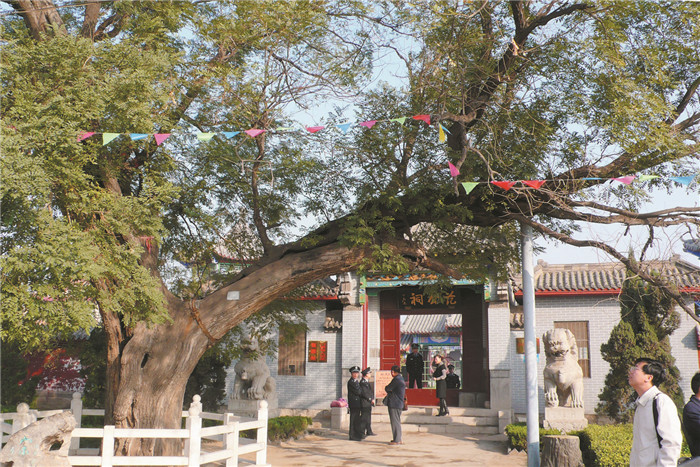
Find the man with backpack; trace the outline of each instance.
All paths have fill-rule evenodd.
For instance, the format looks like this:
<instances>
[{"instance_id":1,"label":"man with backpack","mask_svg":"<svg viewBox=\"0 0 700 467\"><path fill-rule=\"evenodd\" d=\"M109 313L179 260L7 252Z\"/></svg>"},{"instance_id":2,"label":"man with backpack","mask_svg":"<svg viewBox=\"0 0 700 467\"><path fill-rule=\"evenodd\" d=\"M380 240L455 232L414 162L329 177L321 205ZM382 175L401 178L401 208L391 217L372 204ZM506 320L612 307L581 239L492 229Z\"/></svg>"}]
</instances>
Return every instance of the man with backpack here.
<instances>
[{"instance_id":1,"label":"man with backpack","mask_svg":"<svg viewBox=\"0 0 700 467\"><path fill-rule=\"evenodd\" d=\"M666 372L663 364L655 360L647 358L638 358L628 374L628 381L630 385L638 394L634 418L633 433L633 442L630 457L630 467L676 466L680 455L682 439L681 426L676 406L670 398L658 389L658 385L664 382Z\"/></svg>"}]
</instances>

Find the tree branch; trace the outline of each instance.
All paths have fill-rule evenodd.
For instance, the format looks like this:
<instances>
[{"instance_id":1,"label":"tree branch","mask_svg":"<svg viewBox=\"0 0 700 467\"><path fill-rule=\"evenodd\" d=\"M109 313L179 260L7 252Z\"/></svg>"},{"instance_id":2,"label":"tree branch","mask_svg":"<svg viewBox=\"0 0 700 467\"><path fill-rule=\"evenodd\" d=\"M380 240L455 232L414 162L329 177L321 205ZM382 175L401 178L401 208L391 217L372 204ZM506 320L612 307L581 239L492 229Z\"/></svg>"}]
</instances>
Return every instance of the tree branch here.
<instances>
[{"instance_id":1,"label":"tree branch","mask_svg":"<svg viewBox=\"0 0 700 467\"><path fill-rule=\"evenodd\" d=\"M683 297L673 285L667 282L659 275L653 275L643 269L642 265L623 255L610 246L602 242L591 240L576 240L569 236L553 230L533 220L529 217L521 214L511 214L509 217L519 222L530 226L537 231L550 237L570 245L580 247L592 247L597 248L607 253L622 263L646 282L660 288L665 293L670 297L695 321L700 324L700 317L696 316L694 312L685 302Z\"/></svg>"}]
</instances>

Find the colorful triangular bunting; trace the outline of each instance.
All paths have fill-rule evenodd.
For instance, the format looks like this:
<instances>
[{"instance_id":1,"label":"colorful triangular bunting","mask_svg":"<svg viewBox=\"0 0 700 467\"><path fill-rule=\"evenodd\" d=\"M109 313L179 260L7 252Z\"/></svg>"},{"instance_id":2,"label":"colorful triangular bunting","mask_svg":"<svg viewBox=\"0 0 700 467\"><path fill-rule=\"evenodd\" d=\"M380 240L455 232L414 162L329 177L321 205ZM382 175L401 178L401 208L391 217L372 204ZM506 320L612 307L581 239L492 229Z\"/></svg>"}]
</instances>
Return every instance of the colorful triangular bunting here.
<instances>
[{"instance_id":1,"label":"colorful triangular bunting","mask_svg":"<svg viewBox=\"0 0 700 467\"><path fill-rule=\"evenodd\" d=\"M459 176L460 173L457 167L455 166L450 162L448 162L449 170L450 170L450 174L452 177L456 177Z\"/></svg>"},{"instance_id":2,"label":"colorful triangular bunting","mask_svg":"<svg viewBox=\"0 0 700 467\"><path fill-rule=\"evenodd\" d=\"M388 121L393 122L398 122L402 125L403 125L407 117L405 116L402 117L389 119L391 120Z\"/></svg>"},{"instance_id":3,"label":"colorful triangular bunting","mask_svg":"<svg viewBox=\"0 0 700 467\"><path fill-rule=\"evenodd\" d=\"M670 179L675 181L685 186L689 186L692 181L694 180L695 176L696 175L692 175L690 176L686 176L670 177Z\"/></svg>"},{"instance_id":4,"label":"colorful triangular bunting","mask_svg":"<svg viewBox=\"0 0 700 467\"><path fill-rule=\"evenodd\" d=\"M438 140L440 143L444 143L446 141L446 137L445 132L442 125L439 125L439 136Z\"/></svg>"},{"instance_id":5,"label":"colorful triangular bunting","mask_svg":"<svg viewBox=\"0 0 700 467\"><path fill-rule=\"evenodd\" d=\"M466 194L468 195L478 184L478 182L463 182L462 185L464 188Z\"/></svg>"},{"instance_id":6,"label":"colorful triangular bunting","mask_svg":"<svg viewBox=\"0 0 700 467\"><path fill-rule=\"evenodd\" d=\"M363 126L369 129L371 129L377 122L377 120L372 120L368 121L364 121L358 124L361 126Z\"/></svg>"},{"instance_id":7,"label":"colorful triangular bunting","mask_svg":"<svg viewBox=\"0 0 700 467\"><path fill-rule=\"evenodd\" d=\"M642 182L658 178L660 177L657 175L639 175L637 179Z\"/></svg>"},{"instance_id":8,"label":"colorful triangular bunting","mask_svg":"<svg viewBox=\"0 0 700 467\"><path fill-rule=\"evenodd\" d=\"M313 127L305 127L306 130L312 134L321 130L325 128L325 126L315 126Z\"/></svg>"},{"instance_id":9,"label":"colorful triangular bunting","mask_svg":"<svg viewBox=\"0 0 700 467\"><path fill-rule=\"evenodd\" d=\"M351 128L352 124L353 123L342 123L344 124L340 124L336 125L337 128L341 130L343 134L347 134L348 130Z\"/></svg>"},{"instance_id":10,"label":"colorful triangular bunting","mask_svg":"<svg viewBox=\"0 0 700 467\"><path fill-rule=\"evenodd\" d=\"M618 181L627 185L631 184L633 180L637 178L633 175L628 175L630 176L619 177L615 177L611 180Z\"/></svg>"},{"instance_id":11,"label":"colorful triangular bunting","mask_svg":"<svg viewBox=\"0 0 700 467\"><path fill-rule=\"evenodd\" d=\"M88 138L89 138L95 134L95 132L82 132L84 133L80 133L77 139L78 142L80 142Z\"/></svg>"},{"instance_id":12,"label":"colorful triangular bunting","mask_svg":"<svg viewBox=\"0 0 700 467\"><path fill-rule=\"evenodd\" d=\"M159 145L163 143L171 134L169 133L166 133L162 134L154 134L154 137L157 145Z\"/></svg>"},{"instance_id":13,"label":"colorful triangular bunting","mask_svg":"<svg viewBox=\"0 0 700 467\"><path fill-rule=\"evenodd\" d=\"M491 181L491 183L507 191L514 186L516 182L510 181Z\"/></svg>"},{"instance_id":14,"label":"colorful triangular bunting","mask_svg":"<svg viewBox=\"0 0 700 467\"><path fill-rule=\"evenodd\" d=\"M414 120L418 120L423 121L428 125L430 125L431 124L430 115L416 115L412 117Z\"/></svg>"},{"instance_id":15,"label":"colorful triangular bunting","mask_svg":"<svg viewBox=\"0 0 700 467\"><path fill-rule=\"evenodd\" d=\"M528 186L529 186L535 189L539 189L545 182L544 180L522 180L521 182Z\"/></svg>"},{"instance_id":16,"label":"colorful triangular bunting","mask_svg":"<svg viewBox=\"0 0 700 467\"><path fill-rule=\"evenodd\" d=\"M116 138L121 134L119 133L104 133L102 134L103 146L107 144Z\"/></svg>"},{"instance_id":17,"label":"colorful triangular bunting","mask_svg":"<svg viewBox=\"0 0 700 467\"><path fill-rule=\"evenodd\" d=\"M249 136L253 138L264 132L265 132L265 130L259 129L248 129L250 130L245 130L245 133Z\"/></svg>"},{"instance_id":18,"label":"colorful triangular bunting","mask_svg":"<svg viewBox=\"0 0 700 467\"><path fill-rule=\"evenodd\" d=\"M225 139L230 139L240 133L240 131L232 131L228 132L223 132L223 135L227 138Z\"/></svg>"},{"instance_id":19,"label":"colorful triangular bunting","mask_svg":"<svg viewBox=\"0 0 700 467\"><path fill-rule=\"evenodd\" d=\"M212 139L215 134L216 133L208 132L204 133L200 132L201 133L197 133L197 139L201 141L208 141Z\"/></svg>"},{"instance_id":20,"label":"colorful triangular bunting","mask_svg":"<svg viewBox=\"0 0 700 467\"><path fill-rule=\"evenodd\" d=\"M130 133L130 137L132 141L141 140L146 139L148 136L148 134L136 133Z\"/></svg>"}]
</instances>

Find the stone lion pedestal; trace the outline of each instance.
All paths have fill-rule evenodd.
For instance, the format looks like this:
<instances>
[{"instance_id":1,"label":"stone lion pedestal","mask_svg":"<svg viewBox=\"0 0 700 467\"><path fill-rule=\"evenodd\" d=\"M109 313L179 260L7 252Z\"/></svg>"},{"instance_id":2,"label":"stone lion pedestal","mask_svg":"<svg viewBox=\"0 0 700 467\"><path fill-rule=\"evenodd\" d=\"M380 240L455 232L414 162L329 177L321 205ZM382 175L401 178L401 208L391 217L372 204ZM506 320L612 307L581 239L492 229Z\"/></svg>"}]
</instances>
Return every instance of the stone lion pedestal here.
<instances>
[{"instance_id":1,"label":"stone lion pedestal","mask_svg":"<svg viewBox=\"0 0 700 467\"><path fill-rule=\"evenodd\" d=\"M237 416L256 418L259 407L260 400L240 399L229 399L228 406L228 412L230 412ZM279 416L280 412L278 405L278 400L276 396L266 400L268 404L268 418L274 418Z\"/></svg>"},{"instance_id":2,"label":"stone lion pedestal","mask_svg":"<svg viewBox=\"0 0 700 467\"><path fill-rule=\"evenodd\" d=\"M581 430L587 427L588 421L585 417L583 408L559 407L546 407L544 416L543 425L544 429L556 429L566 433L576 430Z\"/></svg>"}]
</instances>

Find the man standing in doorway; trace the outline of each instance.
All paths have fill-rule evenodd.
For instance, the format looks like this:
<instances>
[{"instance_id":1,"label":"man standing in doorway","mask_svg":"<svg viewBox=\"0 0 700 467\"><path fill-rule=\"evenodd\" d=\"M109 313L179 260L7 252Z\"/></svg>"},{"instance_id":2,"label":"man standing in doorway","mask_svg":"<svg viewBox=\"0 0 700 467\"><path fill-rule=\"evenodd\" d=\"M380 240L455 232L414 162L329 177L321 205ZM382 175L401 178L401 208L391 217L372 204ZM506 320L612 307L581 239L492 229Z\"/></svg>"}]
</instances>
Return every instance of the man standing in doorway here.
<instances>
[{"instance_id":1,"label":"man standing in doorway","mask_svg":"<svg viewBox=\"0 0 700 467\"><path fill-rule=\"evenodd\" d=\"M385 388L387 395L385 399L385 403L388 408L392 433L392 441L388 444L395 445L403 444L402 440L401 417L404 405L405 387L405 382L400 373L400 367L394 364L391 369L392 380Z\"/></svg>"},{"instance_id":2,"label":"man standing in doorway","mask_svg":"<svg viewBox=\"0 0 700 467\"><path fill-rule=\"evenodd\" d=\"M415 383L418 389L422 389L422 380L424 368L424 363L422 355L418 352L419 348L419 344L414 343L412 346L412 352L406 356L406 367L409 377L409 381L408 388L413 388Z\"/></svg>"},{"instance_id":3,"label":"man standing in doorway","mask_svg":"<svg viewBox=\"0 0 700 467\"><path fill-rule=\"evenodd\" d=\"M460 379L458 375L454 371L455 367L451 363L448 367L448 373L446 379L446 384L448 389L460 389Z\"/></svg>"},{"instance_id":4,"label":"man standing in doorway","mask_svg":"<svg viewBox=\"0 0 700 467\"><path fill-rule=\"evenodd\" d=\"M349 429L349 440L361 441L364 437L364 427L362 424L360 416L361 410L361 402L362 396L360 384L360 369L357 365L350 368L351 377L347 383L348 397L348 406L350 414Z\"/></svg>"},{"instance_id":5,"label":"man standing in doorway","mask_svg":"<svg viewBox=\"0 0 700 467\"><path fill-rule=\"evenodd\" d=\"M369 367L362 371L362 378L360 381L361 394L362 394L360 419L362 424L362 432L363 436L372 436L376 434L372 432L371 423L371 416L372 408L375 404L374 395L372 388L369 381L371 370Z\"/></svg>"},{"instance_id":6,"label":"man standing in doorway","mask_svg":"<svg viewBox=\"0 0 700 467\"><path fill-rule=\"evenodd\" d=\"M676 466L680 455L682 439L681 426L676 407L672 400L656 387L665 380L665 369L660 362L647 358L639 358L630 369L628 375L628 381L630 385L638 394L633 427L633 442L630 457L630 465L635 467L670 466Z\"/></svg>"}]
</instances>

